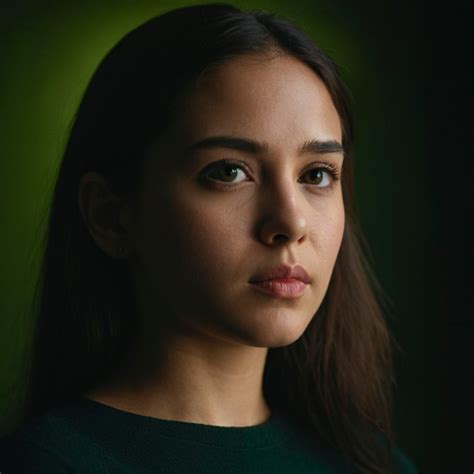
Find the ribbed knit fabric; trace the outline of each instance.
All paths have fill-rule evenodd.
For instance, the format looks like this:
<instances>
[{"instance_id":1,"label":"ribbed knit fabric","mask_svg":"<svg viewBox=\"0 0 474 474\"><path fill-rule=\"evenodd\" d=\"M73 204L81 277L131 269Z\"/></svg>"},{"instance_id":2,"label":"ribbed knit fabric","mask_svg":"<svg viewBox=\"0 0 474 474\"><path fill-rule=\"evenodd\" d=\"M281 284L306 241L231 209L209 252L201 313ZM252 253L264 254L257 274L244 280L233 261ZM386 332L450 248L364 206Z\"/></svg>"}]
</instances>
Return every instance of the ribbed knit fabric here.
<instances>
[{"instance_id":1,"label":"ribbed knit fabric","mask_svg":"<svg viewBox=\"0 0 474 474\"><path fill-rule=\"evenodd\" d=\"M350 473L338 457L327 449L309 446L304 438L280 416L275 413L264 423L249 427L225 427L153 418L131 413L82 397L51 410L27 423L9 435L0 439L0 474L28 473L43 474L129 474L134 473L195 474L283 474L329 474ZM416 474L416 470L408 459L398 450L394 453L402 474Z\"/></svg>"}]
</instances>

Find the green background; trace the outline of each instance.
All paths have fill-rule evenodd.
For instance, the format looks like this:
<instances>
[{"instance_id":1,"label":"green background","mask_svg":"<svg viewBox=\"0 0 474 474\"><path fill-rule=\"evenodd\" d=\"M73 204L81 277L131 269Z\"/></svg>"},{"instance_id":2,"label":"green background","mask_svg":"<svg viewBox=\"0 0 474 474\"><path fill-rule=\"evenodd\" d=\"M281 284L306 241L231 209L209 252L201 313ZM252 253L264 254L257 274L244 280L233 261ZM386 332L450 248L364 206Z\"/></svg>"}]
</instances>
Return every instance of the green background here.
<instances>
[{"instance_id":1,"label":"green background","mask_svg":"<svg viewBox=\"0 0 474 474\"><path fill-rule=\"evenodd\" d=\"M243 9L258 8L271 10L301 26L338 64L355 102L356 136L355 161L357 209L370 247L374 268L393 304L394 317L389 323L404 352L397 360L398 388L396 392L395 428L399 445L423 472L436 472L436 413L439 408L439 382L431 359L440 336L436 321L426 325L432 308L429 283L432 276L425 246L433 230L435 211L425 177L428 159L425 124L423 116L425 60L420 23L421 14L416 3L322 1L230 1ZM150 17L173 8L202 2L154 1L145 0L114 2L84 0L80 2L56 2L1 4L0 89L0 122L2 142L0 161L1 205L0 272L0 387L1 431L6 431L15 421L15 395L10 386L21 379L20 355L28 345L30 331L29 308L36 269L36 259L54 175L67 139L67 128L86 84L100 60L123 35Z\"/></svg>"}]
</instances>

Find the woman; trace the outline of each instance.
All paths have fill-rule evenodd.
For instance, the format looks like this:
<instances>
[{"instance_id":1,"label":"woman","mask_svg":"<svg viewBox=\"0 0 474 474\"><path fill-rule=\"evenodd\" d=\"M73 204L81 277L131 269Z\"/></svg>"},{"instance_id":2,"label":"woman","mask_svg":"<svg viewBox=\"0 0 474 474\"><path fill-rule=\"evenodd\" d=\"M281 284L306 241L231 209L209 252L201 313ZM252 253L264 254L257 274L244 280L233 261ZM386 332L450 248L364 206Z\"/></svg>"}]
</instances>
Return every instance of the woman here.
<instances>
[{"instance_id":1,"label":"woman","mask_svg":"<svg viewBox=\"0 0 474 474\"><path fill-rule=\"evenodd\" d=\"M39 285L37 320L22 422L18 430L4 439L1 472L77 472L376 473L415 472L415 468L396 446L391 428L392 343L377 296L377 284L362 253L352 206L352 160L353 129L349 97L333 62L304 33L268 12L245 12L224 3L178 8L146 22L125 36L105 57L87 87L72 127L55 188Z\"/></svg>"}]
</instances>

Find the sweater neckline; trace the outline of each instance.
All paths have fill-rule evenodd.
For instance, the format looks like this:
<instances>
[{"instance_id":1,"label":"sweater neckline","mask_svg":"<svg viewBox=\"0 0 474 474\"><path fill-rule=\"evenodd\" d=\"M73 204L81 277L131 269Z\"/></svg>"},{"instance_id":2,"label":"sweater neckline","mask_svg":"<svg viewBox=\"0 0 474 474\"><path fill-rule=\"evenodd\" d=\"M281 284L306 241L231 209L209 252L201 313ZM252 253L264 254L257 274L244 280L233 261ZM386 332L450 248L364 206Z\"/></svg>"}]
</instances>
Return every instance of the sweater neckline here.
<instances>
[{"instance_id":1,"label":"sweater neckline","mask_svg":"<svg viewBox=\"0 0 474 474\"><path fill-rule=\"evenodd\" d=\"M132 435L143 432L149 437L158 436L177 439L194 443L225 447L240 448L246 448L267 447L286 442L295 434L293 430L281 415L273 410L269 418L265 421L257 425L242 427L234 427L211 425L192 422L163 419L141 415L116 408L81 395L71 402L75 414L75 418L79 420L81 424L88 423L87 418L99 432L103 426L105 436L111 426L125 433Z\"/></svg>"}]
</instances>

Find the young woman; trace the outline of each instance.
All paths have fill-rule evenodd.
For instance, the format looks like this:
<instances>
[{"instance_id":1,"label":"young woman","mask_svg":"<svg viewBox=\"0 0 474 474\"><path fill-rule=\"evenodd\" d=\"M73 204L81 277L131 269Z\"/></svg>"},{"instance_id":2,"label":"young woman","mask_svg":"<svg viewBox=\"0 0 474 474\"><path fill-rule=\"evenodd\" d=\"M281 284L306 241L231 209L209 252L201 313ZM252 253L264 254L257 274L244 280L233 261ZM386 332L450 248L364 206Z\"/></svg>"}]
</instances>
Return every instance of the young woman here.
<instances>
[{"instance_id":1,"label":"young woman","mask_svg":"<svg viewBox=\"0 0 474 474\"><path fill-rule=\"evenodd\" d=\"M35 334L21 426L3 439L0 472L71 473L414 473L416 468L397 448L391 428L392 340L384 320L379 288L364 257L352 205L352 159L353 129L349 97L332 60L301 31L267 11L243 11L222 3L179 8L148 21L125 36L104 58L89 84L77 112L57 178L38 289Z\"/></svg>"}]
</instances>

